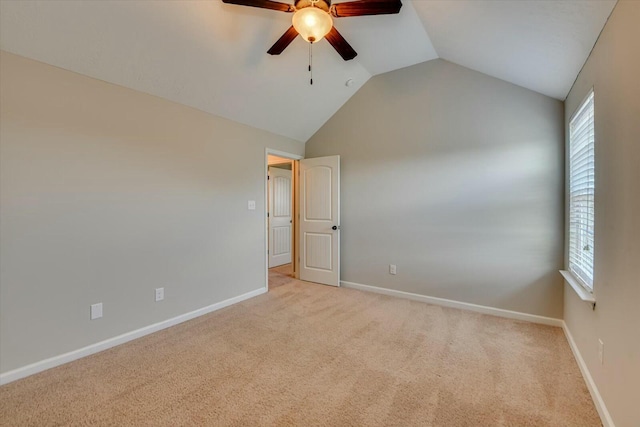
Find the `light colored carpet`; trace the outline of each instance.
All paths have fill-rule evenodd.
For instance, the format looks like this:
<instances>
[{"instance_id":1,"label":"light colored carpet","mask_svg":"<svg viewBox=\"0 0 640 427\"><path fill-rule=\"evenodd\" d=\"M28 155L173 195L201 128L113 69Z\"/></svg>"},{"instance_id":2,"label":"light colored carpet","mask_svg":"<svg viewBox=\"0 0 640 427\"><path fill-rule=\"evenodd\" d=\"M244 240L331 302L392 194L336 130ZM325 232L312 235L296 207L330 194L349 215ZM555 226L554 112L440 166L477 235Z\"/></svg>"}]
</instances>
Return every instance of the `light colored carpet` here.
<instances>
[{"instance_id":1,"label":"light colored carpet","mask_svg":"<svg viewBox=\"0 0 640 427\"><path fill-rule=\"evenodd\" d=\"M350 426L600 426L599 418L561 329L510 320L347 289L335 288L292 280L269 293L123 345L25 379L0 387L0 424L13 426L34 425L192 426L197 425L248 426L259 425Z\"/></svg>"},{"instance_id":2,"label":"light colored carpet","mask_svg":"<svg viewBox=\"0 0 640 427\"><path fill-rule=\"evenodd\" d=\"M290 283L293 279L292 268L292 264L287 264L280 266L269 269L269 289L272 290L280 286Z\"/></svg>"}]
</instances>

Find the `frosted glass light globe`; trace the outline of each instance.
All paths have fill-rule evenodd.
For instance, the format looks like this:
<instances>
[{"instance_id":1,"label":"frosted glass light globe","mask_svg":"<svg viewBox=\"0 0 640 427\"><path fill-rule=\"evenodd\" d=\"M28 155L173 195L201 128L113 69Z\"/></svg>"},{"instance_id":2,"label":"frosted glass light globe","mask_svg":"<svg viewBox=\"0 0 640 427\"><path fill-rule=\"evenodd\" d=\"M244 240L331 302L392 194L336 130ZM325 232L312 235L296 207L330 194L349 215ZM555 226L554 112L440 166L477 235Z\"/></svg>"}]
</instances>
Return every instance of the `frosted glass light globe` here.
<instances>
[{"instance_id":1,"label":"frosted glass light globe","mask_svg":"<svg viewBox=\"0 0 640 427\"><path fill-rule=\"evenodd\" d=\"M321 9L316 7L306 7L295 12L292 19L292 25L304 40L311 43L315 43L319 41L330 31L333 26L333 22L332 18L328 13Z\"/></svg>"}]
</instances>

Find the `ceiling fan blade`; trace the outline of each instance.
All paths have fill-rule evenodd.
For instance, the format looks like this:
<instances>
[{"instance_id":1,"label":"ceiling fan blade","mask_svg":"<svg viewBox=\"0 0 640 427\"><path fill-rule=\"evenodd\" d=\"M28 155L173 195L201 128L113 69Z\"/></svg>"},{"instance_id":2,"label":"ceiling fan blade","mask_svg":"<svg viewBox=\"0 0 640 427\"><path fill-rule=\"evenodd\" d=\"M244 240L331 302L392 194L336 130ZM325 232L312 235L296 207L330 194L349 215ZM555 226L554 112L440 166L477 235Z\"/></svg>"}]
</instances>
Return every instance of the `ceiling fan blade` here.
<instances>
[{"instance_id":1,"label":"ceiling fan blade","mask_svg":"<svg viewBox=\"0 0 640 427\"><path fill-rule=\"evenodd\" d=\"M327 40L341 56L345 61L351 60L357 56L357 54L355 51L338 31L333 26L330 31L325 37Z\"/></svg>"},{"instance_id":2,"label":"ceiling fan blade","mask_svg":"<svg viewBox=\"0 0 640 427\"><path fill-rule=\"evenodd\" d=\"M238 5L254 7L274 10L286 12L294 12L295 8L291 5L285 3L281 3L268 0L222 0L224 3Z\"/></svg>"},{"instance_id":3,"label":"ceiling fan blade","mask_svg":"<svg viewBox=\"0 0 640 427\"><path fill-rule=\"evenodd\" d=\"M268 51L269 54L274 55L278 55L282 53L286 48L296 37L298 33L292 25L276 42Z\"/></svg>"},{"instance_id":4,"label":"ceiling fan blade","mask_svg":"<svg viewBox=\"0 0 640 427\"><path fill-rule=\"evenodd\" d=\"M398 14L402 6L401 0L357 0L359 1L346 2L332 5L330 11L331 15L335 17L348 17L370 15L393 14Z\"/></svg>"}]
</instances>

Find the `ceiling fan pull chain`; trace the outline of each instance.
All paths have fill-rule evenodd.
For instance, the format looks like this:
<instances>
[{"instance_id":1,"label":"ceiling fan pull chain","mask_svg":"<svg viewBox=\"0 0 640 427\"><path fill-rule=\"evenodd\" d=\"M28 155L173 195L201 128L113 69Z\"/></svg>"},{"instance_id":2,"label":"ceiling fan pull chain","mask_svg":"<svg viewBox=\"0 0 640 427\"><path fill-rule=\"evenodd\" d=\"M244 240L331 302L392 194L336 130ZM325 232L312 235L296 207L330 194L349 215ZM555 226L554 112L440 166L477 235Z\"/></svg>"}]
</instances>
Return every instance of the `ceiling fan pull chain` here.
<instances>
[{"instance_id":1,"label":"ceiling fan pull chain","mask_svg":"<svg viewBox=\"0 0 640 427\"><path fill-rule=\"evenodd\" d=\"M310 73L310 85L313 85L313 81L312 62L312 47L313 43L311 41L309 44L309 65L308 69Z\"/></svg>"}]
</instances>

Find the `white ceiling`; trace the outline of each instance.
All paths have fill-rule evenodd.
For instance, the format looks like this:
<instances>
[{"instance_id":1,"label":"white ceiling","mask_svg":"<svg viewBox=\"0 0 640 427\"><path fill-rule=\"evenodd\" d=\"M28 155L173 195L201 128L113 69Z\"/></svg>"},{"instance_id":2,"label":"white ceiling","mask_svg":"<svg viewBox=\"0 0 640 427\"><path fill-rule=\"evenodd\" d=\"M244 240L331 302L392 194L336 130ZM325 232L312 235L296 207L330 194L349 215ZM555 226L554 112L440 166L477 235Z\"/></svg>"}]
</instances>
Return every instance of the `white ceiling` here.
<instances>
[{"instance_id":1,"label":"white ceiling","mask_svg":"<svg viewBox=\"0 0 640 427\"><path fill-rule=\"evenodd\" d=\"M21 55L86 75L164 98L300 141L307 141L371 76L440 57L559 99L564 98L615 4L615 0L577 1L458 0L440 1L423 0L405 1L400 14L394 15L335 19L335 26L360 55L347 63L324 41L314 45L314 85L310 86L307 68L308 45L298 37L280 56L269 56L266 51L290 25L291 14L274 11L224 4L219 0L189 1L106 0L100 1L64 0L22 1L0 0L0 48ZM345 86L347 79L353 79L353 86Z\"/></svg>"},{"instance_id":2,"label":"white ceiling","mask_svg":"<svg viewBox=\"0 0 640 427\"><path fill-rule=\"evenodd\" d=\"M424 1L416 0L414 5L440 57L447 60L561 100L565 99L575 79L596 41L617 0L557 0L553 1L531 0L432 0Z\"/></svg>"}]
</instances>

